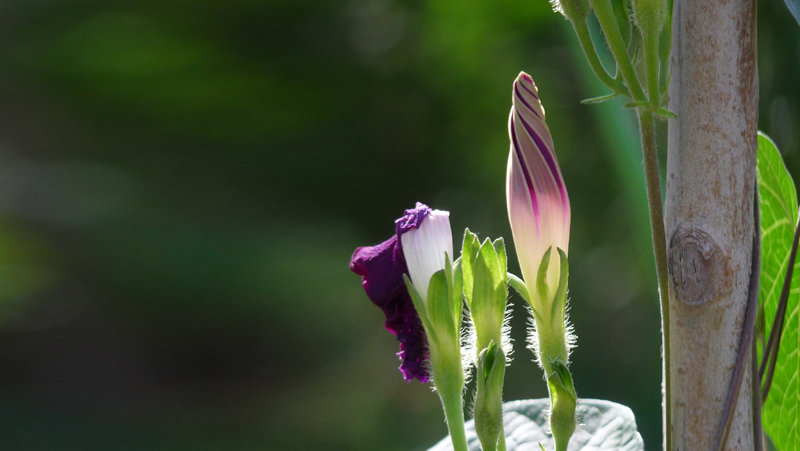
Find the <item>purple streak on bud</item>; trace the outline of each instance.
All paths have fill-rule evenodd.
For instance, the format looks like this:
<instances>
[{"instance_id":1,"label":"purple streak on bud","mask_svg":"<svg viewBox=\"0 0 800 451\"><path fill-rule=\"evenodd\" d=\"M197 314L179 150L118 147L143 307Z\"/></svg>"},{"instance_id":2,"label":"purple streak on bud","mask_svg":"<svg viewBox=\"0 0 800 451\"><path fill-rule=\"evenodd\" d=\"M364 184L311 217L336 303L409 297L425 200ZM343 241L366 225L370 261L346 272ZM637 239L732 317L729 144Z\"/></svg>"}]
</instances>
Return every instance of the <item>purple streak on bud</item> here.
<instances>
[{"instance_id":1,"label":"purple streak on bud","mask_svg":"<svg viewBox=\"0 0 800 451\"><path fill-rule=\"evenodd\" d=\"M350 262L350 269L362 277L362 285L371 301L383 310L386 317L385 328L396 336L401 345L398 355L403 362L399 368L407 382L415 378L424 383L429 380L426 361L428 356L427 339L417 312L414 306L403 279L403 275L410 275L399 238L408 231L418 229L432 210L418 201L415 208L406 210L404 216L396 220L396 234L387 240L375 246L358 247L355 251Z\"/></svg>"},{"instance_id":2,"label":"purple streak on bud","mask_svg":"<svg viewBox=\"0 0 800 451\"><path fill-rule=\"evenodd\" d=\"M521 167L521 172L525 180L525 184L529 193L531 205L538 229L539 225L539 214L536 194L530 172L525 163L521 148L517 139L514 127L514 111L512 110L509 127L512 141L512 147L516 163Z\"/></svg>"},{"instance_id":3,"label":"purple streak on bud","mask_svg":"<svg viewBox=\"0 0 800 451\"><path fill-rule=\"evenodd\" d=\"M507 197L509 216L519 259L524 278L530 283L534 281L541 259L548 247L553 246L568 252L569 229L571 212L568 196L554 150L552 139L545 120L545 112L539 99L537 87L527 74L521 73L514 83L512 95L512 107L509 120L509 134L511 142L507 178ZM551 260L548 276L548 285L557 284L559 265Z\"/></svg>"}]
</instances>

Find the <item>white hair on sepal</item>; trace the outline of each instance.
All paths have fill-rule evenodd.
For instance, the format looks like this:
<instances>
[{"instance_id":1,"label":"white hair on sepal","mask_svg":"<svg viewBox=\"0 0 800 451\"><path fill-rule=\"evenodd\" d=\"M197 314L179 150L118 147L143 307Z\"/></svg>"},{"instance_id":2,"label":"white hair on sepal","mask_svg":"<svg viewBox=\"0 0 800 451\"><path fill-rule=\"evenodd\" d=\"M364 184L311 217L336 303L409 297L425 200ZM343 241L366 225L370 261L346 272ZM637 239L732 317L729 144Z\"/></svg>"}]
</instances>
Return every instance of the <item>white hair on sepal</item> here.
<instances>
[{"instance_id":1,"label":"white hair on sepal","mask_svg":"<svg viewBox=\"0 0 800 451\"><path fill-rule=\"evenodd\" d=\"M528 311L527 344L527 348L531 350L534 355L534 362L541 368L543 368L540 360L539 347L539 342L537 329L532 307L526 303L525 307Z\"/></svg>"},{"instance_id":2,"label":"white hair on sepal","mask_svg":"<svg viewBox=\"0 0 800 451\"><path fill-rule=\"evenodd\" d=\"M462 327L460 333L462 366L464 373L465 383L465 387L472 377L477 363L475 353L476 344L477 338L471 316L471 315L465 303L462 307Z\"/></svg>"},{"instance_id":3,"label":"white hair on sepal","mask_svg":"<svg viewBox=\"0 0 800 451\"><path fill-rule=\"evenodd\" d=\"M569 319L569 314L570 306L568 294L567 295L564 318L565 324L565 330L568 361L571 354L573 348L577 347L577 336L574 331L574 326Z\"/></svg>"},{"instance_id":4,"label":"white hair on sepal","mask_svg":"<svg viewBox=\"0 0 800 451\"><path fill-rule=\"evenodd\" d=\"M550 4L554 12L558 13L563 15L564 13L561 4L560 0L550 0Z\"/></svg>"},{"instance_id":5,"label":"white hair on sepal","mask_svg":"<svg viewBox=\"0 0 800 451\"><path fill-rule=\"evenodd\" d=\"M501 331L501 347L504 353L506 362L506 367L510 365L513 359L513 354L514 350L513 345L513 338L511 338L511 321L513 308L513 304L507 299Z\"/></svg>"}]
</instances>

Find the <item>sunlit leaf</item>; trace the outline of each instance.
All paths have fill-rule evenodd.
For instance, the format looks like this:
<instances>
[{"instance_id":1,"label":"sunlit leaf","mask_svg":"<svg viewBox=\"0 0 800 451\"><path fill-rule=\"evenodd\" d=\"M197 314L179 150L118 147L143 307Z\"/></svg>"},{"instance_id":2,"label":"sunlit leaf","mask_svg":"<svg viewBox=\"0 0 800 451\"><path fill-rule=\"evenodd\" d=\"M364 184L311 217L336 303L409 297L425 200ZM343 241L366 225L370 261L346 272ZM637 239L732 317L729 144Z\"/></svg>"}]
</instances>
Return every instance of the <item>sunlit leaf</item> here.
<instances>
[{"instance_id":1,"label":"sunlit leaf","mask_svg":"<svg viewBox=\"0 0 800 451\"><path fill-rule=\"evenodd\" d=\"M763 308L767 327L764 336L768 336L777 308L787 267L797 218L797 198L794 184L774 143L766 135L758 133L758 160L757 167L761 229L761 263L759 301ZM800 365L798 350L798 296L800 292L800 277L794 277L791 286L784 328L775 371L769 395L763 409L763 424L765 432L770 435L779 449L793 449L800 440L800 431L798 427L798 407L800 399L800 386L798 380ZM795 265L795 273L800 272Z\"/></svg>"}]
</instances>

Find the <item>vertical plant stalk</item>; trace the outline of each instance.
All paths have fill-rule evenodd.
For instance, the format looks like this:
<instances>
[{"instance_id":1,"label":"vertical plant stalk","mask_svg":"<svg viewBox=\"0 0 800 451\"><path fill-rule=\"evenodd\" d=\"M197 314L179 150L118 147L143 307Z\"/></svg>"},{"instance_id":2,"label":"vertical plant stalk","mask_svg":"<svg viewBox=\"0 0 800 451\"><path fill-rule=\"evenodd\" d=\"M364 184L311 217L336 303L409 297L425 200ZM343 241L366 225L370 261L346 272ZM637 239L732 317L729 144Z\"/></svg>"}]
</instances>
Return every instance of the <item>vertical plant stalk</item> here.
<instances>
[{"instance_id":1,"label":"vertical plant stalk","mask_svg":"<svg viewBox=\"0 0 800 451\"><path fill-rule=\"evenodd\" d=\"M467 435L464 429L464 399L461 391L456 391L448 390L448 393L439 392L439 395L442 399L442 405L444 408L444 415L447 422L447 429L450 433L450 439L453 443L453 449L456 451L468 451L467 442Z\"/></svg>"},{"instance_id":2,"label":"vertical plant stalk","mask_svg":"<svg viewBox=\"0 0 800 451\"><path fill-rule=\"evenodd\" d=\"M658 164L654 114L640 109L638 115L643 153L646 187L650 217L651 231L659 292L662 323L662 336L663 358L662 367L664 384L663 417L663 426L665 437L665 449L671 449L670 402L671 389L670 380L666 375L670 374L670 319L668 273L663 210L661 197L660 178Z\"/></svg>"},{"instance_id":3,"label":"vertical plant stalk","mask_svg":"<svg viewBox=\"0 0 800 451\"><path fill-rule=\"evenodd\" d=\"M755 1L676 0L674 4L669 109L677 113L677 119L669 122L665 217L669 281L670 353L670 399L671 449L713 449L736 363L742 342L752 263L753 203L757 141L758 83L755 40ZM742 381L728 431L728 444L754 444L751 367L741 373Z\"/></svg>"}]
</instances>

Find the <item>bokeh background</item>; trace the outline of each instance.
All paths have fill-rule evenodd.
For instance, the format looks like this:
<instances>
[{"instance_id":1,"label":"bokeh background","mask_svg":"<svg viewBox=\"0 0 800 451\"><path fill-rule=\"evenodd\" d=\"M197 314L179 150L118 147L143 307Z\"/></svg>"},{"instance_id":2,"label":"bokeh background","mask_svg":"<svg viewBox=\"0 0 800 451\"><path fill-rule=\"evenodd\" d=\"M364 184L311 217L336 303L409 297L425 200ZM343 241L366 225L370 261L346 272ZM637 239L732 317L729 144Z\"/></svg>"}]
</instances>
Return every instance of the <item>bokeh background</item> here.
<instances>
[{"instance_id":1,"label":"bokeh background","mask_svg":"<svg viewBox=\"0 0 800 451\"><path fill-rule=\"evenodd\" d=\"M578 101L607 93L590 74L567 23L545 1L257 0L6 0L0 3L0 447L4 449L423 449L446 434L438 401L427 386L401 380L395 339L383 329L383 313L369 302L347 264L355 246L379 243L393 233L393 220L418 200L450 211L457 242L466 226L484 236L511 236L505 211L504 188L511 83L521 69L530 73L538 83L572 202L571 314L579 339L572 363L580 396L609 399L632 407L649 450L660 448L660 400L659 317L638 138L632 114L616 102L586 107ZM760 124L782 150L794 175L799 175L800 30L780 0L759 3ZM515 359L507 374L506 399L545 397L545 385L525 346L526 317L519 298L513 295ZM518 271L512 247L511 271Z\"/></svg>"}]
</instances>

